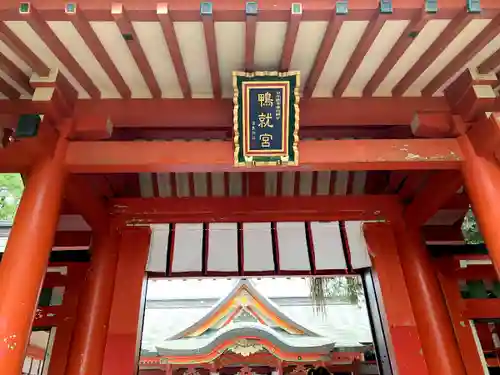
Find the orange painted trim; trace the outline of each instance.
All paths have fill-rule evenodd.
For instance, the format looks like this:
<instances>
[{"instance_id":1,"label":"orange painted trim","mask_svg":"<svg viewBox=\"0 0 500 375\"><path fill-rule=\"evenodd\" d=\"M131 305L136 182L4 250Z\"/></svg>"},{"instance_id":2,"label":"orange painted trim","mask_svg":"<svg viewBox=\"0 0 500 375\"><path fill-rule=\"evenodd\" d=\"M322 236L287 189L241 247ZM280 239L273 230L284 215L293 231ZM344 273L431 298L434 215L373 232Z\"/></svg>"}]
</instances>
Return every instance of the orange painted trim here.
<instances>
[{"instance_id":1,"label":"orange painted trim","mask_svg":"<svg viewBox=\"0 0 500 375\"><path fill-rule=\"evenodd\" d=\"M161 358L165 360L170 364L183 364L206 363L212 362L219 357L229 348L238 341L244 339L250 339L258 341L259 343L275 357L283 361L315 362L321 360L324 356L324 354L310 353L293 353L285 352L281 350L268 340L259 337L247 336L242 336L225 341L213 349L210 353L201 355L195 354L188 356L175 356L177 357L162 356ZM298 357L302 357L299 361Z\"/></svg>"},{"instance_id":2,"label":"orange painted trim","mask_svg":"<svg viewBox=\"0 0 500 375\"><path fill-rule=\"evenodd\" d=\"M265 324L263 320L259 316L259 312L285 330L292 334L303 334L302 330L295 329L292 325L285 322L278 317L263 305L258 300L250 291L246 286L242 286L235 294L235 296L225 304L204 324L195 330L186 332L185 336L192 337L196 337L202 334L227 315L235 303L234 301L242 291L246 291L253 299L253 304L257 311L251 309L251 313L262 323ZM224 326L232 320L241 309L241 306L232 313L225 323Z\"/></svg>"}]
</instances>

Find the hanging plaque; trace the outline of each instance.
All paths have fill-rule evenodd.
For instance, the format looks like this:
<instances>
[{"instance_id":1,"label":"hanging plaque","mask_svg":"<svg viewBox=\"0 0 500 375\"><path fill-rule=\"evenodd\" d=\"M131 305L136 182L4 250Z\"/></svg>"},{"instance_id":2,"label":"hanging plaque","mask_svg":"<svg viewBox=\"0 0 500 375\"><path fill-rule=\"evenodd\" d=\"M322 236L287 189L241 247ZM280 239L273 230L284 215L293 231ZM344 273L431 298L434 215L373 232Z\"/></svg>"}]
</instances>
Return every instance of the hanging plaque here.
<instances>
[{"instance_id":1,"label":"hanging plaque","mask_svg":"<svg viewBox=\"0 0 500 375\"><path fill-rule=\"evenodd\" d=\"M235 166L284 165L298 165L299 119L299 106L300 94L299 90L300 78L300 72L256 72L252 73L238 72L233 72L234 104L234 160Z\"/></svg>"}]
</instances>

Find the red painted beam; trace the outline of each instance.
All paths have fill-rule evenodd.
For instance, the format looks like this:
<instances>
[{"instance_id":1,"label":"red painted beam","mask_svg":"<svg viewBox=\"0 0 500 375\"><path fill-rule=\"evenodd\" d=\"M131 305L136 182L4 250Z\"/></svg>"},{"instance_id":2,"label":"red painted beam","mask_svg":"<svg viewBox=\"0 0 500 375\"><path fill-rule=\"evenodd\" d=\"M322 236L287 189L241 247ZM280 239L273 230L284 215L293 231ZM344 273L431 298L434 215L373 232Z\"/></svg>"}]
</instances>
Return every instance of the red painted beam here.
<instances>
[{"instance_id":1,"label":"red painted beam","mask_svg":"<svg viewBox=\"0 0 500 375\"><path fill-rule=\"evenodd\" d=\"M145 140L170 140L209 139L230 140L233 136L233 128L229 126L226 128L207 128L119 128L115 128L111 136L110 140L120 141ZM394 139L413 138L410 127L396 125L390 126L369 126L343 126L301 127L299 131L299 135L301 139L342 139L346 138L363 139ZM104 135L105 129L104 118L99 118L95 120L101 125L100 129L95 127L91 128L91 134L87 134L88 138L82 138L83 132L78 133L78 140L101 140ZM95 125L96 121L88 124Z\"/></svg>"},{"instance_id":2,"label":"red painted beam","mask_svg":"<svg viewBox=\"0 0 500 375\"><path fill-rule=\"evenodd\" d=\"M221 128L231 128L233 123L233 100L201 99L167 99L151 100L147 99L119 100L108 99L95 101L85 100L76 101L75 116L78 122L80 118L108 116L115 127L128 127ZM309 126L388 125L400 125L409 126L416 112L449 112L449 107L445 98L320 98L300 101L300 128ZM0 114L14 114L29 113L32 105L29 101L19 100L17 101L0 101Z\"/></svg>"},{"instance_id":3,"label":"red painted beam","mask_svg":"<svg viewBox=\"0 0 500 375\"><path fill-rule=\"evenodd\" d=\"M232 141L191 141L151 142L144 141L128 142L107 141L103 142L70 142L65 163L72 173L115 173L160 172L244 171L244 169L234 167L234 145ZM324 170L414 170L437 169L460 169L462 162L462 154L456 139L398 139L393 140L344 140L302 141L299 146L300 154L300 167L267 167L253 168L254 171Z\"/></svg>"},{"instance_id":4,"label":"red painted beam","mask_svg":"<svg viewBox=\"0 0 500 375\"><path fill-rule=\"evenodd\" d=\"M114 199L110 201L112 213L119 222L129 224L171 222L179 223L186 222L246 222L295 221L342 220L371 220L383 218L389 219L400 213L401 207L396 196L384 195L363 196L295 197L274 197L270 198L260 197L228 198L153 198L146 199L136 198Z\"/></svg>"},{"instance_id":5,"label":"red painted beam","mask_svg":"<svg viewBox=\"0 0 500 375\"><path fill-rule=\"evenodd\" d=\"M500 315L500 299L465 299L463 301L465 309L464 316L468 319L497 319Z\"/></svg>"},{"instance_id":6,"label":"red painted beam","mask_svg":"<svg viewBox=\"0 0 500 375\"><path fill-rule=\"evenodd\" d=\"M213 0L214 18L224 20L238 20L243 21L245 17L245 2L230 0ZM285 21L289 19L291 6L296 0L278 0L274 1L267 1L259 3L259 16L268 21L272 15L276 15L277 20ZM195 0L170 0L168 3L170 12L179 20L200 20L200 2ZM327 20L335 6L335 2L324 0L308 0L303 2L305 20ZM109 18L109 11L115 0L87 0L78 5L80 9L89 10L97 16ZM349 16L356 17L369 15L378 7L377 2L372 0L349 0ZM159 0L122 0L121 2L130 12L151 11L150 17L155 17L154 11ZM393 0L394 15L402 14L422 8L423 0ZM440 0L438 16L448 16L459 10L463 10L465 6L463 0ZM30 2L41 11L63 11L67 0L34 0ZM481 0L481 7L484 13L500 9L500 3L496 0ZM1 0L0 5L0 10L16 11L19 6L19 0Z\"/></svg>"}]
</instances>

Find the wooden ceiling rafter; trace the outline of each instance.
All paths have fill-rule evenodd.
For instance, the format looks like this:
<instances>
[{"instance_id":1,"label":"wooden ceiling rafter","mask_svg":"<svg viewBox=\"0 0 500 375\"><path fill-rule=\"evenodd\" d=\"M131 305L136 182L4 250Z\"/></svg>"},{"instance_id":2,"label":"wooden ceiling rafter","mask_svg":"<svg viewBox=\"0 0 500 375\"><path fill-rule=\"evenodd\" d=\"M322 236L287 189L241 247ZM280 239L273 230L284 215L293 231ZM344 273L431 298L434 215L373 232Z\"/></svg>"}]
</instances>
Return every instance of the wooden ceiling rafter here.
<instances>
[{"instance_id":1,"label":"wooden ceiling rafter","mask_svg":"<svg viewBox=\"0 0 500 375\"><path fill-rule=\"evenodd\" d=\"M311 98L317 83L324 69L325 65L342 26L344 16L338 15L334 12L333 12L322 40L320 47L316 56L310 73L308 79L305 83L303 94L304 98Z\"/></svg>"},{"instance_id":2,"label":"wooden ceiling rafter","mask_svg":"<svg viewBox=\"0 0 500 375\"><path fill-rule=\"evenodd\" d=\"M497 69L496 68L500 67L500 49L499 49L479 65L478 69L479 73L483 74L487 74L492 72Z\"/></svg>"},{"instance_id":3,"label":"wooden ceiling rafter","mask_svg":"<svg viewBox=\"0 0 500 375\"><path fill-rule=\"evenodd\" d=\"M183 94L184 98L192 98L192 93L186 69L181 53L177 36L172 20L168 12L168 4L158 5L157 12L158 20L162 28L163 33L172 61L180 87Z\"/></svg>"},{"instance_id":4,"label":"wooden ceiling rafter","mask_svg":"<svg viewBox=\"0 0 500 375\"><path fill-rule=\"evenodd\" d=\"M410 87L439 56L448 45L466 28L469 23L475 16L474 14L468 13L464 9L455 16L431 45L422 55L418 60L399 81L393 88L392 93L395 96L402 96Z\"/></svg>"},{"instance_id":5,"label":"wooden ceiling rafter","mask_svg":"<svg viewBox=\"0 0 500 375\"><path fill-rule=\"evenodd\" d=\"M205 43L209 66L211 80L212 86L213 94L215 98L222 98L222 92L221 83L218 60L215 28L213 14L202 14L202 18L204 34L205 38Z\"/></svg>"},{"instance_id":6,"label":"wooden ceiling rafter","mask_svg":"<svg viewBox=\"0 0 500 375\"><path fill-rule=\"evenodd\" d=\"M247 13L245 23L245 71L249 72L253 72L255 66L254 61L255 49L256 37L257 17L256 15L248 14Z\"/></svg>"},{"instance_id":7,"label":"wooden ceiling rafter","mask_svg":"<svg viewBox=\"0 0 500 375\"><path fill-rule=\"evenodd\" d=\"M386 78L391 71L413 42L413 39L408 37L411 33L419 33L425 26L430 18L424 9L419 9L410 21L405 29L381 64L378 67L365 87L362 95L366 97L372 96L380 85Z\"/></svg>"},{"instance_id":8,"label":"wooden ceiling rafter","mask_svg":"<svg viewBox=\"0 0 500 375\"><path fill-rule=\"evenodd\" d=\"M15 64L4 55L5 54L0 53L0 70L4 72L15 83L29 94L33 94L34 90L29 83L29 77Z\"/></svg>"},{"instance_id":9,"label":"wooden ceiling rafter","mask_svg":"<svg viewBox=\"0 0 500 375\"><path fill-rule=\"evenodd\" d=\"M469 61L488 45L490 41L500 34L500 15L497 15L462 51L461 51L461 52L447 64L447 66L432 79L422 90L423 95L431 96L443 86L448 80L454 76L456 72L461 70L467 63ZM498 50L498 64L495 68L500 64L500 50ZM478 67L478 71L482 65L482 64Z\"/></svg>"},{"instance_id":10,"label":"wooden ceiling rafter","mask_svg":"<svg viewBox=\"0 0 500 375\"><path fill-rule=\"evenodd\" d=\"M289 70L294 48L299 28L302 18L302 12L296 13L290 12L290 17L287 23L287 28L284 42L281 55L280 64L280 71L287 71Z\"/></svg>"},{"instance_id":11,"label":"wooden ceiling rafter","mask_svg":"<svg viewBox=\"0 0 500 375\"><path fill-rule=\"evenodd\" d=\"M21 95L17 90L4 79L0 77L0 93L9 99L19 99Z\"/></svg>"},{"instance_id":12,"label":"wooden ceiling rafter","mask_svg":"<svg viewBox=\"0 0 500 375\"><path fill-rule=\"evenodd\" d=\"M351 56L349 62L344 69L333 90L333 97L342 97L342 95L348 86L351 80L363 61L383 27L385 22L388 18L388 14L383 14L377 9L371 18L361 38Z\"/></svg>"},{"instance_id":13,"label":"wooden ceiling rafter","mask_svg":"<svg viewBox=\"0 0 500 375\"><path fill-rule=\"evenodd\" d=\"M121 4L114 4L111 12L116 24L118 27L136 64L140 71L153 98L162 98L162 92L150 63L149 62L137 34L128 15L127 9Z\"/></svg>"},{"instance_id":14,"label":"wooden ceiling rafter","mask_svg":"<svg viewBox=\"0 0 500 375\"><path fill-rule=\"evenodd\" d=\"M31 27L39 36L55 56L75 78L91 98L98 99L101 95L100 91L86 72L72 54L68 50L42 16L32 4L30 7L30 12L22 15Z\"/></svg>"},{"instance_id":15,"label":"wooden ceiling rafter","mask_svg":"<svg viewBox=\"0 0 500 375\"><path fill-rule=\"evenodd\" d=\"M21 40L5 23L0 21L0 40L31 68L33 72L37 74L42 77L48 76L50 72L50 68L30 49L24 44Z\"/></svg>"},{"instance_id":16,"label":"wooden ceiling rafter","mask_svg":"<svg viewBox=\"0 0 500 375\"><path fill-rule=\"evenodd\" d=\"M109 78L123 99L131 99L131 91L116 66L111 59L108 53L92 28L88 19L86 16L84 11L80 10L73 14L68 14L68 20L71 21L74 27L80 35Z\"/></svg>"}]
</instances>

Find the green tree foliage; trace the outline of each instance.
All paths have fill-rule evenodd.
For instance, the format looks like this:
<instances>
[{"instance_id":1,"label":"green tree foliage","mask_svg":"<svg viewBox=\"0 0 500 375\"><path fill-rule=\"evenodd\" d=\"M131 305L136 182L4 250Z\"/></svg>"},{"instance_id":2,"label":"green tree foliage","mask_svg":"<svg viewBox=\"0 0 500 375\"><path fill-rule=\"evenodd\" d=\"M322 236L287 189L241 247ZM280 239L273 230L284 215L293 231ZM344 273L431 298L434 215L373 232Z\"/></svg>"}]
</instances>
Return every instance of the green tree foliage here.
<instances>
[{"instance_id":1,"label":"green tree foliage","mask_svg":"<svg viewBox=\"0 0 500 375\"><path fill-rule=\"evenodd\" d=\"M310 292L311 299L312 299L314 308L317 313L326 313L326 301L330 298L342 299L349 303L356 304L359 302L359 298L363 295L363 289L360 277L355 276L350 277L336 276L338 277L326 278L311 278L309 282Z\"/></svg>"},{"instance_id":2,"label":"green tree foliage","mask_svg":"<svg viewBox=\"0 0 500 375\"><path fill-rule=\"evenodd\" d=\"M474 215L470 208L464 219L462 226L462 231L466 243L475 244L479 244L484 243L483 237L482 237Z\"/></svg>"},{"instance_id":3,"label":"green tree foliage","mask_svg":"<svg viewBox=\"0 0 500 375\"><path fill-rule=\"evenodd\" d=\"M24 188L23 182L21 177L19 174L15 174L0 174L0 220L13 220Z\"/></svg>"},{"instance_id":4,"label":"green tree foliage","mask_svg":"<svg viewBox=\"0 0 500 375\"><path fill-rule=\"evenodd\" d=\"M363 289L361 281L359 277L336 277L332 278L311 278L309 283L310 289L310 295L312 299L314 308L316 312L326 314L326 300L329 298L344 298L353 303L357 303L360 297L363 293ZM462 232L466 243L473 244L485 243L481 234L474 215L470 208L464 218L462 226Z\"/></svg>"}]
</instances>

